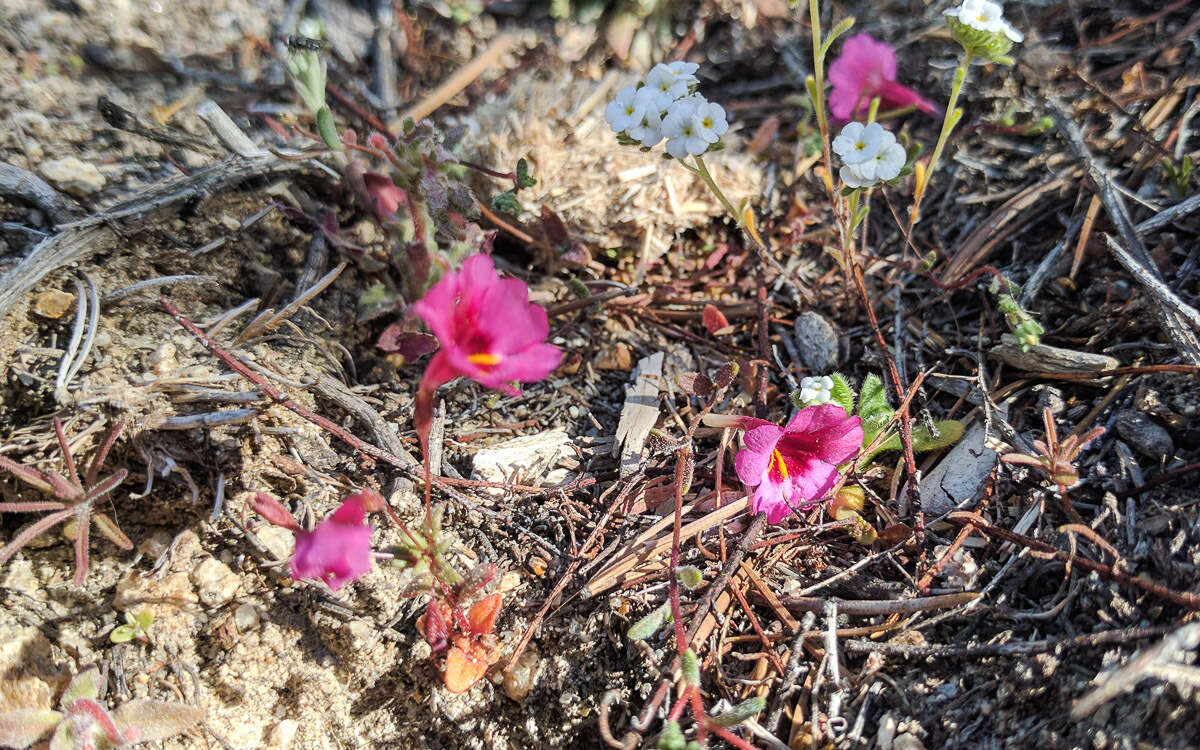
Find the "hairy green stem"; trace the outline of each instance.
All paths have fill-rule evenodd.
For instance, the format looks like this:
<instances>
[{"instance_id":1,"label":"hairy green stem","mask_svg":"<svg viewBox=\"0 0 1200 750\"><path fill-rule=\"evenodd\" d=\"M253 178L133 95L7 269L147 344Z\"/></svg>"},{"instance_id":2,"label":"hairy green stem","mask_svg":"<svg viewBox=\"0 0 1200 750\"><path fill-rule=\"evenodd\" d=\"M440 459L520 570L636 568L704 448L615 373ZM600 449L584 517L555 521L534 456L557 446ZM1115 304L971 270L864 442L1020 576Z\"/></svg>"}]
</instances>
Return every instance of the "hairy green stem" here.
<instances>
[{"instance_id":1,"label":"hairy green stem","mask_svg":"<svg viewBox=\"0 0 1200 750\"><path fill-rule=\"evenodd\" d=\"M951 133L961 116L961 112L956 111L957 102L963 87L972 57L967 52L955 71L952 87L939 137L914 199L910 212L909 230L920 218L920 206L927 188Z\"/></svg>"}]
</instances>

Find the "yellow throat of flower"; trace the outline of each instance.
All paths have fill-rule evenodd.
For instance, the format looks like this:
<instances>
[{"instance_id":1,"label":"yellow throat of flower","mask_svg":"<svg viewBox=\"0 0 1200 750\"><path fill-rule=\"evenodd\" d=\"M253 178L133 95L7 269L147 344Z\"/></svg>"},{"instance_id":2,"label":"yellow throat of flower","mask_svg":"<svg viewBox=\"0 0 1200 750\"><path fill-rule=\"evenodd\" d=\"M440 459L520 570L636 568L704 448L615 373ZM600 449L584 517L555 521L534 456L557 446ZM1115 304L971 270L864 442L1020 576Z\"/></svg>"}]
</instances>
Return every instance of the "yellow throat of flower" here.
<instances>
[{"instance_id":1,"label":"yellow throat of flower","mask_svg":"<svg viewBox=\"0 0 1200 750\"><path fill-rule=\"evenodd\" d=\"M781 454L778 450L774 450L771 455L770 460L770 466L777 468L778 472L782 479L788 479L788 473L786 464Z\"/></svg>"},{"instance_id":2,"label":"yellow throat of flower","mask_svg":"<svg viewBox=\"0 0 1200 750\"><path fill-rule=\"evenodd\" d=\"M467 359L474 364L487 367L494 366L500 362L500 355L488 352L479 353L468 355Z\"/></svg>"}]
</instances>

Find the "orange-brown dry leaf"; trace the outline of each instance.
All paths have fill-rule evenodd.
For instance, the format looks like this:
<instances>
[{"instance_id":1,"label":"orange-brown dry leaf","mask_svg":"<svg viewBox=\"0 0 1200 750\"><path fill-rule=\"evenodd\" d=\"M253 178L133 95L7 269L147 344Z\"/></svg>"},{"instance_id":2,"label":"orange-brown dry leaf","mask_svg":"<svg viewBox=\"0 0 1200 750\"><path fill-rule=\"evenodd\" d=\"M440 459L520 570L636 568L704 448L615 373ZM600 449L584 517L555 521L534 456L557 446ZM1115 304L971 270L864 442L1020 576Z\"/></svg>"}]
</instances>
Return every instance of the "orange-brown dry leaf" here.
<instances>
[{"instance_id":1,"label":"orange-brown dry leaf","mask_svg":"<svg viewBox=\"0 0 1200 750\"><path fill-rule=\"evenodd\" d=\"M450 648L446 659L444 680L447 688L451 693L463 693L483 677L488 667L487 647L463 637L455 638L455 645Z\"/></svg>"},{"instance_id":2,"label":"orange-brown dry leaf","mask_svg":"<svg viewBox=\"0 0 1200 750\"><path fill-rule=\"evenodd\" d=\"M498 593L494 593L473 605L468 614L468 619L473 633L479 635L491 633L502 602L502 596Z\"/></svg>"}]
</instances>

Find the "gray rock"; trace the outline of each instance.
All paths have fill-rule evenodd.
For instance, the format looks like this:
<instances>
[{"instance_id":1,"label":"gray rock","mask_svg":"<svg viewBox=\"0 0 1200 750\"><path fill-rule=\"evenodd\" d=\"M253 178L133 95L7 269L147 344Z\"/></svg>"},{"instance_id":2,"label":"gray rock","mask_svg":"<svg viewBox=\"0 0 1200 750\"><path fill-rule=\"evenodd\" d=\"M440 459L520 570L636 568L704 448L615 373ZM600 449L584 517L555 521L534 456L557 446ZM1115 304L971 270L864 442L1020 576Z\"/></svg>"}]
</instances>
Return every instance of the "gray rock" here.
<instances>
[{"instance_id":1,"label":"gray rock","mask_svg":"<svg viewBox=\"0 0 1200 750\"><path fill-rule=\"evenodd\" d=\"M794 338L802 365L815 375L824 375L832 373L838 367L838 333L833 324L821 314L814 311L805 311L798 316L795 322Z\"/></svg>"},{"instance_id":2,"label":"gray rock","mask_svg":"<svg viewBox=\"0 0 1200 750\"><path fill-rule=\"evenodd\" d=\"M968 428L964 436L937 465L921 479L920 488L922 509L926 514L941 515L975 494L999 460L999 455L993 448L995 437L987 435L983 424L977 423ZM998 410L1002 419L1007 417L1007 407L1002 404Z\"/></svg>"},{"instance_id":3,"label":"gray rock","mask_svg":"<svg viewBox=\"0 0 1200 750\"><path fill-rule=\"evenodd\" d=\"M226 564L215 558L209 557L204 560L192 571L191 578L201 602L212 607L219 607L230 601L236 594L240 587L240 579Z\"/></svg>"},{"instance_id":4,"label":"gray rock","mask_svg":"<svg viewBox=\"0 0 1200 750\"><path fill-rule=\"evenodd\" d=\"M40 164L38 170L43 177L59 189L77 197L85 197L98 192L105 186L105 179L95 165L82 161L74 156L68 158L46 161Z\"/></svg>"},{"instance_id":5,"label":"gray rock","mask_svg":"<svg viewBox=\"0 0 1200 750\"><path fill-rule=\"evenodd\" d=\"M1116 420L1116 431L1135 451L1156 462L1170 457L1174 451L1173 441L1167 430L1139 412L1128 410L1118 412Z\"/></svg>"}]
</instances>

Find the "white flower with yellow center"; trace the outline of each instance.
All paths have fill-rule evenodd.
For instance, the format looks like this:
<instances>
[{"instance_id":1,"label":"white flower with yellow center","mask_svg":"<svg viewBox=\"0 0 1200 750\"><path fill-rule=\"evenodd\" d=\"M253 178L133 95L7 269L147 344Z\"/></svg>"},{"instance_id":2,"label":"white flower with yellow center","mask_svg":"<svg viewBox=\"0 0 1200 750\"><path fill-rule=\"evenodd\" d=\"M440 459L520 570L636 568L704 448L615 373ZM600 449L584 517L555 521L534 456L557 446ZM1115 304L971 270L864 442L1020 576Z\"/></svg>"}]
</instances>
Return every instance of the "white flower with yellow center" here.
<instances>
[{"instance_id":1,"label":"white flower with yellow center","mask_svg":"<svg viewBox=\"0 0 1200 750\"><path fill-rule=\"evenodd\" d=\"M978 30L993 33L1002 33L1013 42L1023 42L1023 34L1004 19L1002 6L990 0L964 0L959 7L944 11L945 15L956 19L961 23Z\"/></svg>"},{"instance_id":2,"label":"white flower with yellow center","mask_svg":"<svg viewBox=\"0 0 1200 750\"><path fill-rule=\"evenodd\" d=\"M853 165L863 163L873 158L879 150L881 146L884 130L878 123L865 124L858 122L851 122L846 125L832 143L832 148L841 158L846 165Z\"/></svg>"}]
</instances>

